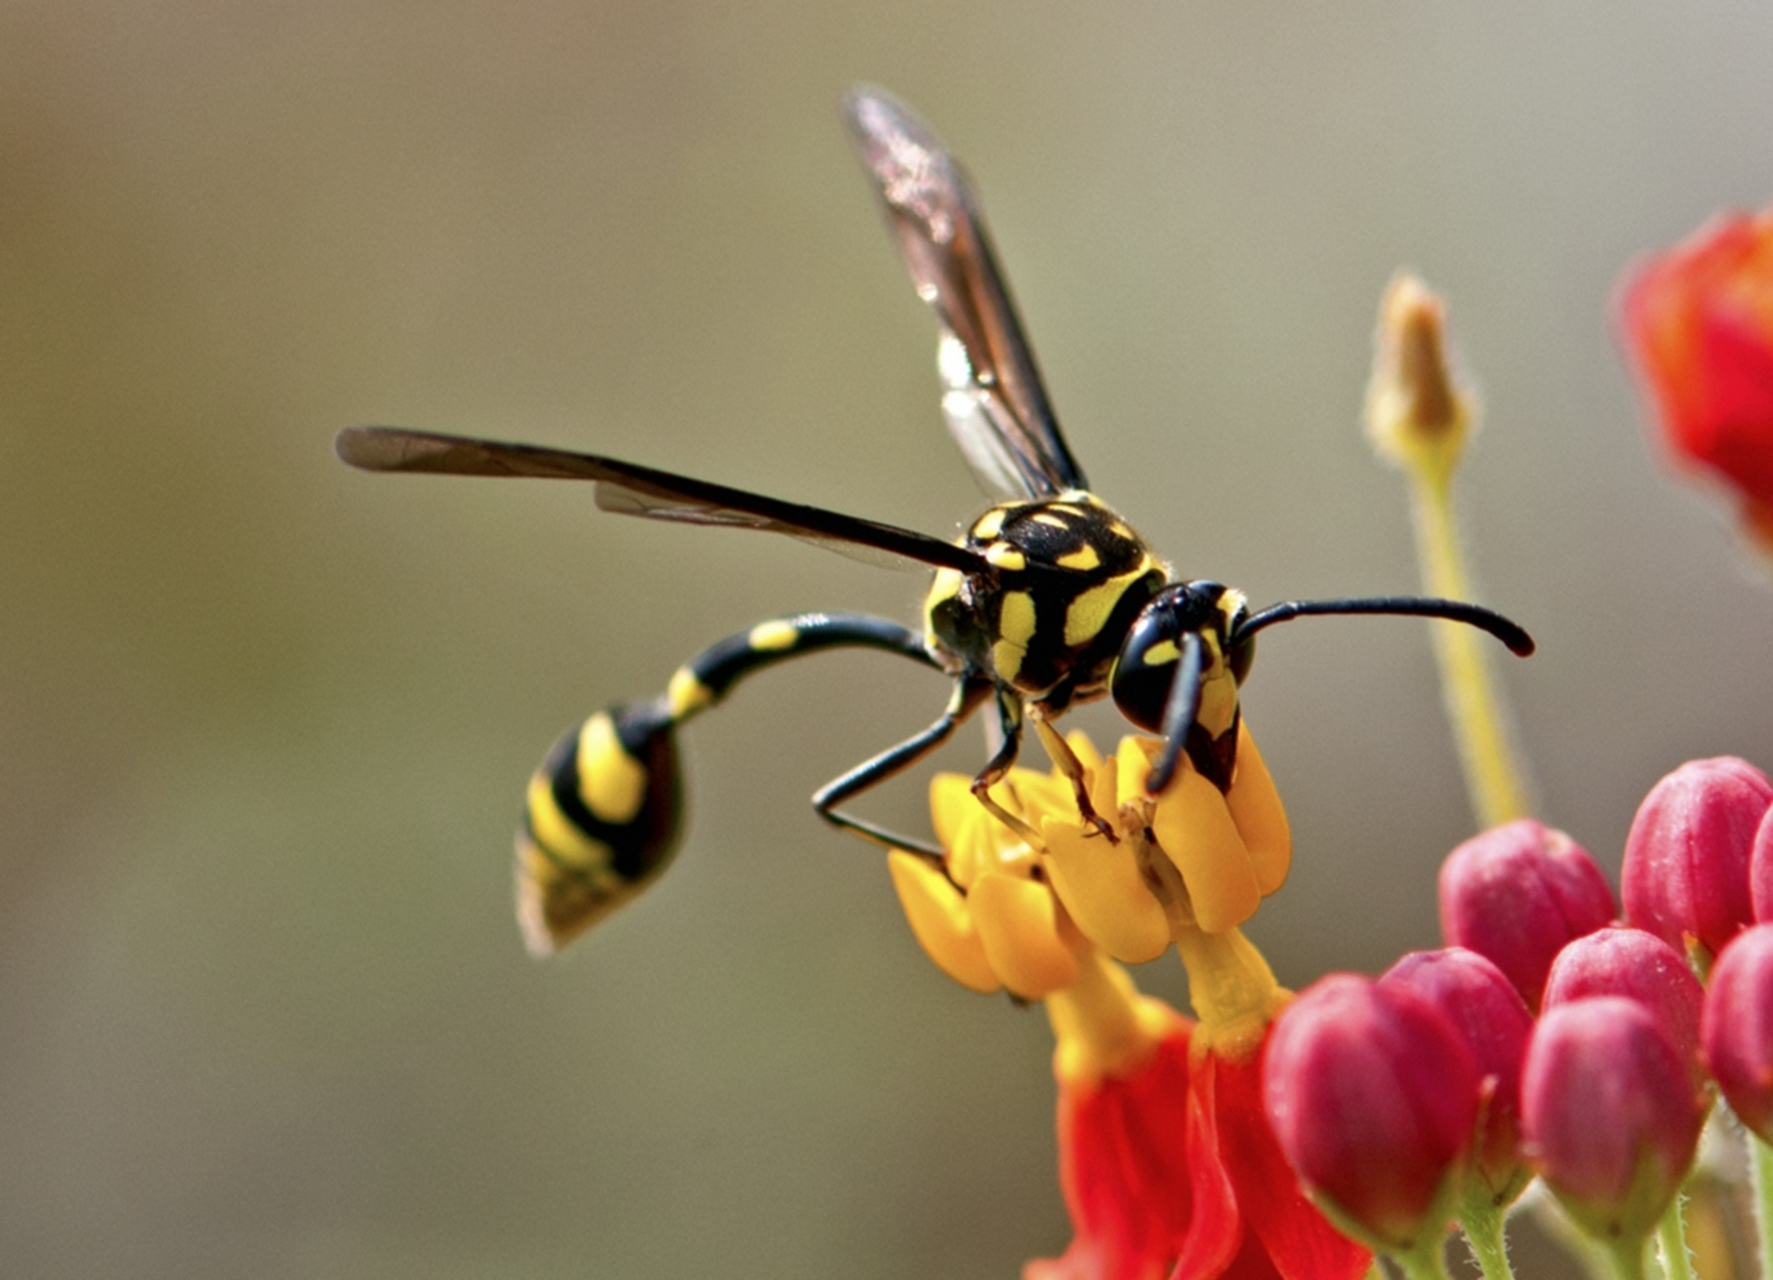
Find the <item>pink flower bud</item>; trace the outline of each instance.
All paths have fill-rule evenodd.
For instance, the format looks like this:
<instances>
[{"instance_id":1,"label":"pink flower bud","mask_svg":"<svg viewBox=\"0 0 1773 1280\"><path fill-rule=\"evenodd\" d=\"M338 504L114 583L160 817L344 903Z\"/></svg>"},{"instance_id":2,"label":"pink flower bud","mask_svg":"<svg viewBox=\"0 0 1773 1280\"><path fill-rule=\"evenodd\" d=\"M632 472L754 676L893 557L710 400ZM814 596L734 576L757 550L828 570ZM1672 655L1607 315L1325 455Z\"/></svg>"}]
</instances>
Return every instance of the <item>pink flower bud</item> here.
<instances>
[{"instance_id":1,"label":"pink flower bud","mask_svg":"<svg viewBox=\"0 0 1773 1280\"><path fill-rule=\"evenodd\" d=\"M1704 1115L1679 1052L1648 1009L1624 997L1604 996L1559 1005L1544 1012L1529 1042L1522 1083L1522 1119L1526 1153L1574 1220L1592 1234L1612 1240L1642 1239L1655 1225L1673 1199L1694 1157Z\"/></svg>"},{"instance_id":2,"label":"pink flower bud","mask_svg":"<svg viewBox=\"0 0 1773 1280\"><path fill-rule=\"evenodd\" d=\"M1332 975L1314 984L1288 1006L1270 1032L1263 1069L1264 1104L1277 1141L1306 1189L1343 1225L1358 1228L1372 1244L1392 1252L1410 1252L1443 1232L1473 1130L1478 1094L1478 1076L1470 1054L1451 1025L1426 999L1401 985L1382 985L1357 975Z\"/></svg>"},{"instance_id":3,"label":"pink flower bud","mask_svg":"<svg viewBox=\"0 0 1773 1280\"><path fill-rule=\"evenodd\" d=\"M1773 921L1773 807L1763 817L1751 846L1750 861L1750 894L1755 919L1760 922Z\"/></svg>"},{"instance_id":4,"label":"pink flower bud","mask_svg":"<svg viewBox=\"0 0 1773 1280\"><path fill-rule=\"evenodd\" d=\"M1603 929L1569 943L1555 959L1547 979L1543 1000L1544 1009L1594 996L1620 996L1634 1000L1649 1011L1689 1065L1696 1088L1703 1083L1703 1070L1699 1060L1699 1022L1705 992L1683 956L1661 939L1641 929L1623 925Z\"/></svg>"},{"instance_id":5,"label":"pink flower bud","mask_svg":"<svg viewBox=\"0 0 1773 1280\"><path fill-rule=\"evenodd\" d=\"M1743 1124L1765 1140L1773 1141L1773 924L1759 924L1739 933L1720 953L1710 975L1701 1023L1701 1038L1705 1060L1722 1093Z\"/></svg>"},{"instance_id":6,"label":"pink flower bud","mask_svg":"<svg viewBox=\"0 0 1773 1280\"><path fill-rule=\"evenodd\" d=\"M1482 1099L1474 1148L1474 1167L1486 1195L1497 1208L1511 1203L1531 1176L1520 1156L1519 1090L1522 1061L1534 1020L1520 994L1493 962L1469 949L1453 947L1442 950L1412 952L1401 959L1379 979L1381 986L1403 986L1422 996L1438 1009L1464 1041L1477 1069Z\"/></svg>"},{"instance_id":7,"label":"pink flower bud","mask_svg":"<svg viewBox=\"0 0 1773 1280\"><path fill-rule=\"evenodd\" d=\"M1734 756L1688 762L1656 783L1640 806L1627 839L1622 875L1622 894L1629 922L1656 934L1683 953L1696 941L1712 955L1753 918L1748 877L1750 851L1759 824L1773 802L1773 785L1757 768Z\"/></svg>"},{"instance_id":8,"label":"pink flower bud","mask_svg":"<svg viewBox=\"0 0 1773 1280\"><path fill-rule=\"evenodd\" d=\"M1490 960L1507 976L1532 1009L1538 1009L1545 977L1555 955L1567 942L1604 926L1618 914L1610 887L1590 854L1564 834L1531 820L1519 820L1484 832L1457 847L1442 866L1439 885L1441 928L1447 945L1469 948Z\"/></svg>"}]
</instances>

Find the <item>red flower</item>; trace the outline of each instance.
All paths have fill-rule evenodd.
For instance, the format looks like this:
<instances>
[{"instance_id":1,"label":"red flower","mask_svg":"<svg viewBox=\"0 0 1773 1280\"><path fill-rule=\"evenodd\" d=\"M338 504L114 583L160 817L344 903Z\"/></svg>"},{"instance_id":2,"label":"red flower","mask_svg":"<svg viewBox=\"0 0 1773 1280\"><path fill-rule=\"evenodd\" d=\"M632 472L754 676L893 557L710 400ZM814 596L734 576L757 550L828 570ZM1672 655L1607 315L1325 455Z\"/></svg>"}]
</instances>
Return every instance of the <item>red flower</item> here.
<instances>
[{"instance_id":1,"label":"red flower","mask_svg":"<svg viewBox=\"0 0 1773 1280\"><path fill-rule=\"evenodd\" d=\"M1190 1167L1186 1157L1189 1110L1189 1043L1193 1024L1177 1018L1174 1033L1158 1046L1155 1055L1128 1075L1089 1080L1059 1080L1058 1131L1061 1188L1076 1234L1061 1258L1032 1260L1024 1267L1024 1280L1163 1280L1188 1235L1194 1199Z\"/></svg>"},{"instance_id":2,"label":"red flower","mask_svg":"<svg viewBox=\"0 0 1773 1280\"><path fill-rule=\"evenodd\" d=\"M1356 1280L1370 1267L1371 1253L1338 1233L1305 1197L1274 1136L1263 1108L1260 1084L1263 1034L1214 1043L1203 1027L1167 1012L1166 1030L1150 1051L1109 1070L1081 1045L1078 1035L1110 1005L1110 989L1132 993L1122 977L1098 986L1085 969L1085 991L1060 995L1055 1025L1061 1036L1055 1064L1060 1086L1058 1112L1061 1185L1075 1234L1061 1257L1031 1261L1024 1269L1024 1280ZM1253 954L1244 943L1214 943L1222 955ZM1134 997L1142 1009L1158 1008L1156 1002ZM1148 1030L1157 1024L1148 1015L1139 1021Z\"/></svg>"},{"instance_id":3,"label":"red flower","mask_svg":"<svg viewBox=\"0 0 1773 1280\"><path fill-rule=\"evenodd\" d=\"M1189 1236L1172 1274L1172 1280L1354 1280L1371 1268L1371 1252L1338 1233L1305 1197L1269 1123L1262 1097L1262 1066L1268 1044L1267 1039L1247 1052L1197 1053L1190 1074L1190 1118L1187 1157L1194 1176L1194 1216Z\"/></svg>"},{"instance_id":4,"label":"red flower","mask_svg":"<svg viewBox=\"0 0 1773 1280\"><path fill-rule=\"evenodd\" d=\"M1622 309L1624 332L1657 405L1669 445L1682 460L1720 475L1741 494L1748 529L1762 542L1773 547L1773 213L1752 216L1737 214L1716 220L1683 245L1641 266L1627 283Z\"/></svg>"}]
</instances>

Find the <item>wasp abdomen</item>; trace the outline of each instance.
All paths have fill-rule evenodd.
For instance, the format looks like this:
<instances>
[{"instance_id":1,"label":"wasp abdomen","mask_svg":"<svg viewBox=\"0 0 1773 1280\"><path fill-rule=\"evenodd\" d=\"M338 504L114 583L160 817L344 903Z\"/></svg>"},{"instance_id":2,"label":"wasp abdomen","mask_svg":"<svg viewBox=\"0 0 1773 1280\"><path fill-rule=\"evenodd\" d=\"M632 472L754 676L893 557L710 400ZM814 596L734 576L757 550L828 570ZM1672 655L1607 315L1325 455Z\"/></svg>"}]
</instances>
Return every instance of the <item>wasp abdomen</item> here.
<instances>
[{"instance_id":1,"label":"wasp abdomen","mask_svg":"<svg viewBox=\"0 0 1773 1280\"><path fill-rule=\"evenodd\" d=\"M527 944L536 955L548 955L645 889L666 868L680 841L683 791L676 728L724 699L736 684L751 674L810 652L833 648L873 648L932 664L918 636L900 624L852 613L809 613L767 621L718 641L684 663L672 677L663 697L599 712L560 739L530 781L517 842L518 913Z\"/></svg>"},{"instance_id":2,"label":"wasp abdomen","mask_svg":"<svg viewBox=\"0 0 1773 1280\"><path fill-rule=\"evenodd\" d=\"M537 955L548 955L644 889L664 869L675 852L681 829L682 785L675 735L676 720L662 700L601 711L561 738L531 780L517 840L518 914L528 948Z\"/></svg>"}]
</instances>

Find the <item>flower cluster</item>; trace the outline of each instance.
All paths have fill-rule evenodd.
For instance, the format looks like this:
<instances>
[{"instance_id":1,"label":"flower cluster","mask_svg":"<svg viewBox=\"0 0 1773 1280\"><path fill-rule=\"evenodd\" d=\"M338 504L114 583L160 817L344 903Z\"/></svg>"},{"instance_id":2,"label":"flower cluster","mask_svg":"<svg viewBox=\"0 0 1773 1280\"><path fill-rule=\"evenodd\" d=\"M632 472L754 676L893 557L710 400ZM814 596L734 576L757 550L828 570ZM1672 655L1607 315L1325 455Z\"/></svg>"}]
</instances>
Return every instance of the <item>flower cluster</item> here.
<instances>
[{"instance_id":1,"label":"flower cluster","mask_svg":"<svg viewBox=\"0 0 1773 1280\"><path fill-rule=\"evenodd\" d=\"M1523 814L1525 787L1481 660L1442 631L1436 644L1475 808L1490 828L1449 855L1440 882L1443 949L1406 956L1378 979L1337 973L1290 998L1237 929L1285 879L1291 854L1286 818L1258 751L1241 725L1234 782L1224 795L1189 768L1156 800L1143 787L1157 743L1129 737L1108 760L1074 736L1090 805L1111 818L1112 836L1080 817L1070 780L1015 769L995 799L1025 824L1017 833L971 800L968 779L938 778L931 795L944 860L892 853L891 874L917 937L939 966L968 988L1044 1001L1056 1036L1061 1180L1075 1235L1064 1255L1028 1264L1027 1280L1210 1280L1214 1277L1354 1278L1382 1251L1412 1276L1440 1277L1447 1223L1458 1221L1487 1277L1510 1275L1503 1236L1507 1214L1536 1176L1624 1277L1639 1276L1652 1231L1686 1275L1677 1198L1717 1093L1754 1133L1773 1140L1773 783L1741 759L1696 760L1656 784L1640 807L1626 847L1620 903L1588 850ZM1773 219L1741 220L1641 272L1626 295L1625 320L1680 453L1727 476L1741 489L1747 526L1773 543ZM1420 282L1402 276L1387 293L1368 411L1369 434L1411 478L1426 577L1440 595L1467 595L1451 511L1451 474L1476 412L1444 349L1445 307ZM1197 1023L1138 993L1122 965L1151 961L1174 944L1186 966Z\"/></svg>"},{"instance_id":2,"label":"flower cluster","mask_svg":"<svg viewBox=\"0 0 1773 1280\"><path fill-rule=\"evenodd\" d=\"M994 797L1042 838L1037 849L974 801L966 778L939 776L931 787L933 823L947 855L940 865L903 851L889 854L889 869L916 937L943 971L972 990L1043 1001L1055 1034L1061 1182L1075 1237L1063 1256L1029 1263L1027 1280L1155 1280L1228 1276L1313 1280L1359 1277L1369 1266L1368 1252L1336 1232L1304 1196L1263 1113L1260 1070L1267 1031L1288 997L1237 928L1286 877L1291 847L1284 811L1254 743L1241 729L1234 783L1224 794L1188 767L1158 799L1143 788L1157 742L1130 737L1106 760L1079 734L1069 738L1095 812L1111 816L1112 839L1081 818L1071 784L1060 775L1015 768ZM1151 960L1176 945L1187 967L1198 1023L1137 992L1121 963Z\"/></svg>"},{"instance_id":3,"label":"flower cluster","mask_svg":"<svg viewBox=\"0 0 1773 1280\"><path fill-rule=\"evenodd\" d=\"M1637 1275L1645 1240L1663 1223L1692 1164L1714 1085L1749 1128L1763 1137L1773 1131L1773 785L1748 762L1727 757L1685 764L1653 787L1637 814L1625 849L1623 921L1591 856L1568 837L1527 820L1498 827L1463 844L1444 863L1440 888L1446 949L1407 957L1377 981L1337 974L1309 987L1281 1017L1273 1038L1266 1084L1271 1117L1300 1176L1350 1232L1402 1257L1439 1249L1443 1223L1460 1216L1479 1256L1499 1245L1500 1216L1536 1172L1575 1223L1622 1259L1622 1274Z\"/></svg>"}]
</instances>

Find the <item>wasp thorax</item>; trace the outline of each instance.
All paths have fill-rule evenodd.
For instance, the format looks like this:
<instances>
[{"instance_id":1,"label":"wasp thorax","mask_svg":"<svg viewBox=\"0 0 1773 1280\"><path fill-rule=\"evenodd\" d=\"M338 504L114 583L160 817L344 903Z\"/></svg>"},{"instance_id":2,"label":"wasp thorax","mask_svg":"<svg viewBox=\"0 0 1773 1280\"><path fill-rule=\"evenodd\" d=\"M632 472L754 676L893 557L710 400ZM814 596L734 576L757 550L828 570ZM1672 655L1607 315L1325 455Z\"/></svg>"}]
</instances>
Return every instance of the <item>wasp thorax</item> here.
<instances>
[{"instance_id":1,"label":"wasp thorax","mask_svg":"<svg viewBox=\"0 0 1773 1280\"><path fill-rule=\"evenodd\" d=\"M1127 522L1086 492L1074 491L1052 500L1007 503L991 508L969 528L963 544L981 555L996 572L938 571L926 604L926 638L932 652L944 662L989 672L1042 708L1055 711L1105 692L1108 671L1129 625L1165 582L1166 571Z\"/></svg>"}]
</instances>

